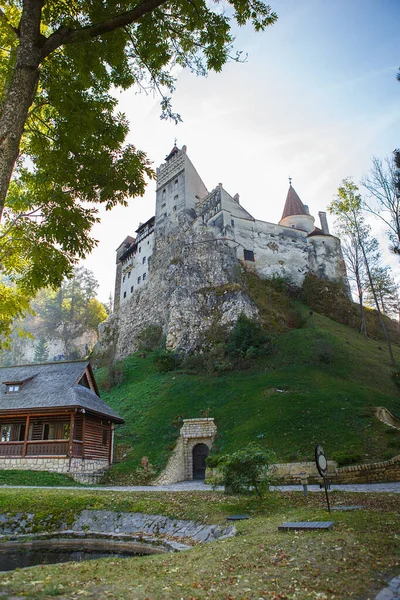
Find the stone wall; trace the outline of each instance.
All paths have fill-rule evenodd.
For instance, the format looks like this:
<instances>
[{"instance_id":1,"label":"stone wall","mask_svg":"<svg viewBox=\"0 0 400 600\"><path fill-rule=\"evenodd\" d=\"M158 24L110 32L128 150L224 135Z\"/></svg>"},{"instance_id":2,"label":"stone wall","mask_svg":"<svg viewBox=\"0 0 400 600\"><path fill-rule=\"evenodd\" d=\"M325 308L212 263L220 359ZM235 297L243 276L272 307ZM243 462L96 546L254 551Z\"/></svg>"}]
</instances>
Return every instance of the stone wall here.
<instances>
[{"instance_id":1,"label":"stone wall","mask_svg":"<svg viewBox=\"0 0 400 600\"><path fill-rule=\"evenodd\" d=\"M335 483L369 483L392 482L400 481L400 455L389 460L375 463L341 467L337 469L337 474L334 480Z\"/></svg>"},{"instance_id":2,"label":"stone wall","mask_svg":"<svg viewBox=\"0 0 400 600\"><path fill-rule=\"evenodd\" d=\"M109 468L108 460L97 460L93 459L87 460L76 458L71 459L71 461L67 458L43 457L11 457L13 458L0 457L0 469L17 470L23 470L46 471L70 474L73 475L76 473L92 473L98 471L103 471Z\"/></svg>"},{"instance_id":3,"label":"stone wall","mask_svg":"<svg viewBox=\"0 0 400 600\"><path fill-rule=\"evenodd\" d=\"M193 449L195 445L202 443L206 445L211 449L214 437L216 433L217 429L213 418L201 418L197 419L189 419L183 420L183 427L181 428L180 435L166 468L156 480L153 485L164 485L193 479Z\"/></svg>"}]
</instances>

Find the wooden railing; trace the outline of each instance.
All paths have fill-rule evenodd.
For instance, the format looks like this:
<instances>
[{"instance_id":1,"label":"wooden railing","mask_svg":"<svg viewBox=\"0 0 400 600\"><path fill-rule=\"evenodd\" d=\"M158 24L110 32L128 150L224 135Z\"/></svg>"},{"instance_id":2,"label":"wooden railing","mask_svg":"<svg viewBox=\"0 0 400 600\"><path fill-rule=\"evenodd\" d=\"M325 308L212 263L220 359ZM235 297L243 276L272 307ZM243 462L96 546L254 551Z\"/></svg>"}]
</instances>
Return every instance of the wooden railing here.
<instances>
[{"instance_id":1,"label":"wooden railing","mask_svg":"<svg viewBox=\"0 0 400 600\"><path fill-rule=\"evenodd\" d=\"M4 442L0 443L0 456L4 456L9 457L13 456L20 457L25 455L30 457L35 456L68 456L69 452L69 441L65 440L45 440L33 441L31 440L26 442L26 451L24 455L24 442Z\"/></svg>"},{"instance_id":2,"label":"wooden railing","mask_svg":"<svg viewBox=\"0 0 400 600\"><path fill-rule=\"evenodd\" d=\"M5 457L12 456L22 456L24 443L22 442L9 442L3 443L5 442L1 443L0 444L0 456L7 456Z\"/></svg>"},{"instance_id":3,"label":"wooden railing","mask_svg":"<svg viewBox=\"0 0 400 600\"><path fill-rule=\"evenodd\" d=\"M69 442L66 440L42 440L38 441L28 441L26 445L26 456L67 456L69 449Z\"/></svg>"}]
</instances>

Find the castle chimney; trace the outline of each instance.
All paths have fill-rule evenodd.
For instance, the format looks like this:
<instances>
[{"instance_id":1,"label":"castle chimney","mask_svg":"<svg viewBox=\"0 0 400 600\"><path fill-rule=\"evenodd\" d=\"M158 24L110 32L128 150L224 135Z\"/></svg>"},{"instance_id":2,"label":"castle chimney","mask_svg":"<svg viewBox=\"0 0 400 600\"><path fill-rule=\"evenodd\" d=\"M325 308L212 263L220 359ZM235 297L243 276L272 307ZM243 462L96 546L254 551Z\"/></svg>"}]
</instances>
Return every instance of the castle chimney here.
<instances>
[{"instance_id":1,"label":"castle chimney","mask_svg":"<svg viewBox=\"0 0 400 600\"><path fill-rule=\"evenodd\" d=\"M329 230L326 213L327 212L319 211L318 215L319 215L321 227L323 233L329 235Z\"/></svg>"},{"instance_id":2,"label":"castle chimney","mask_svg":"<svg viewBox=\"0 0 400 600\"><path fill-rule=\"evenodd\" d=\"M236 193L233 198L237 203L239 203L239 199L240 197L238 193Z\"/></svg>"}]
</instances>

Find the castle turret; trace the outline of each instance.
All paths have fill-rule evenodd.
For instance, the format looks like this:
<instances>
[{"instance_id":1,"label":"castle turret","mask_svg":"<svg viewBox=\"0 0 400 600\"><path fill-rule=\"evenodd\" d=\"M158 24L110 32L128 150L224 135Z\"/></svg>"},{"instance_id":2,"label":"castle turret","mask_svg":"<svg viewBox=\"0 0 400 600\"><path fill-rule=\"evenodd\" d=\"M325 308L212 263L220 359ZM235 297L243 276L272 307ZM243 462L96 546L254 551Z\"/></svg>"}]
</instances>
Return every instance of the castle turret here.
<instances>
[{"instance_id":1,"label":"castle turret","mask_svg":"<svg viewBox=\"0 0 400 600\"><path fill-rule=\"evenodd\" d=\"M175 145L167 156L164 163L157 169L156 223L156 229L172 229L181 224L185 217L191 222L196 216L195 208L199 201L205 197L208 193L207 189L186 153L186 145L180 149Z\"/></svg>"},{"instance_id":2,"label":"castle turret","mask_svg":"<svg viewBox=\"0 0 400 600\"><path fill-rule=\"evenodd\" d=\"M290 184L281 220L280 220L279 225L293 228L310 233L314 230L314 218L309 214L308 207L305 206L292 186L290 180Z\"/></svg>"}]
</instances>

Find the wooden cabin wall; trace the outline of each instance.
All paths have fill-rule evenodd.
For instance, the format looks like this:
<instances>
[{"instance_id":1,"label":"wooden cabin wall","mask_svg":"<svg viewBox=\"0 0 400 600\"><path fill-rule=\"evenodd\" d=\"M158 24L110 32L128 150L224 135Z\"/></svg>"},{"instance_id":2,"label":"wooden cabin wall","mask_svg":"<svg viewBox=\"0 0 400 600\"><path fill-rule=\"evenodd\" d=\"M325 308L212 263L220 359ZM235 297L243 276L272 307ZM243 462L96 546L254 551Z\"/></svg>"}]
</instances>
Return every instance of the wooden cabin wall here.
<instances>
[{"instance_id":1,"label":"wooden cabin wall","mask_svg":"<svg viewBox=\"0 0 400 600\"><path fill-rule=\"evenodd\" d=\"M86 415L84 427L84 448L85 458L105 459L109 460L111 447L111 424L108 420ZM103 441L107 442L104 445Z\"/></svg>"}]
</instances>

